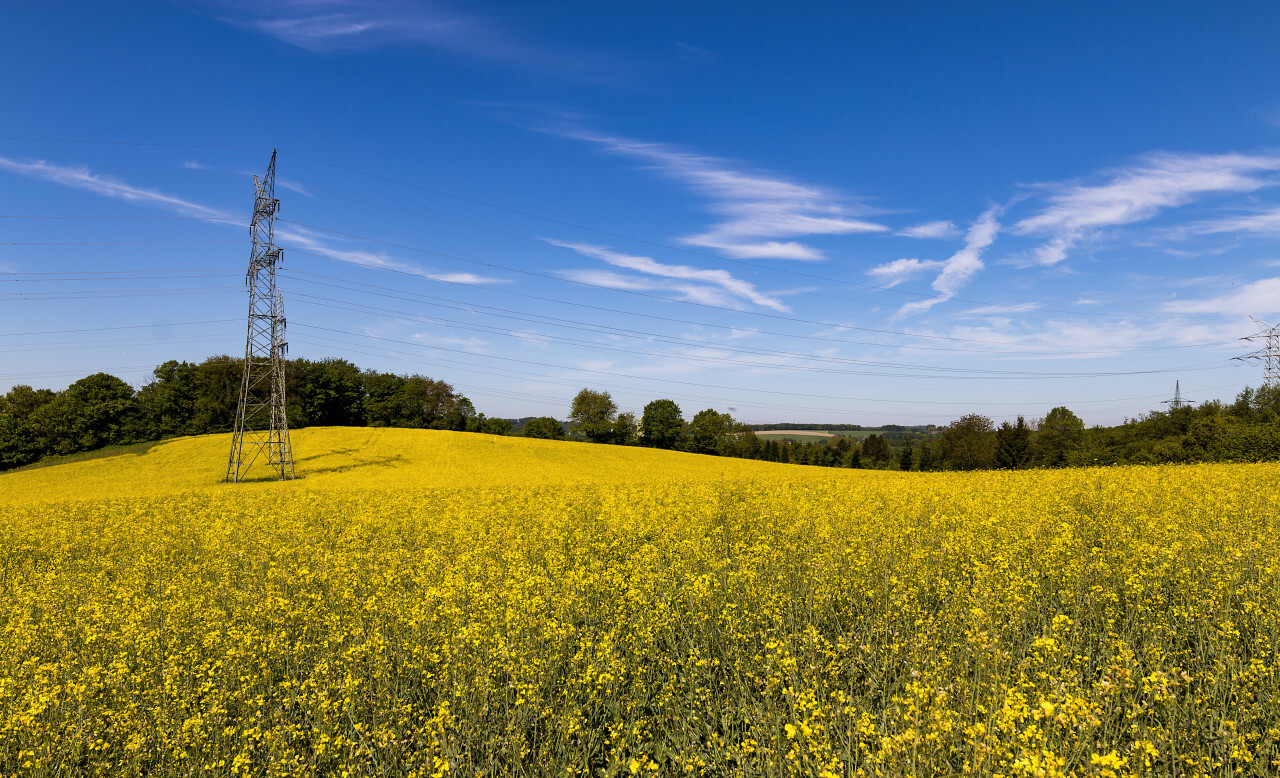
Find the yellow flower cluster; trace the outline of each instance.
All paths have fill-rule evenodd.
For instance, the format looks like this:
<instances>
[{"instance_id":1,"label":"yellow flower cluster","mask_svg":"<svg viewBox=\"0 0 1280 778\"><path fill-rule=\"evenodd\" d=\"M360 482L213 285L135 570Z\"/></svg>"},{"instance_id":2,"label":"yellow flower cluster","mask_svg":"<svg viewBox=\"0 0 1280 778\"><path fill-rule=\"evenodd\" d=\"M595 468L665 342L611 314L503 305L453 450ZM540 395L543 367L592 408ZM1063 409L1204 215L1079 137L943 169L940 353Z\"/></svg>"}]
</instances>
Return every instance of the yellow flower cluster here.
<instances>
[{"instance_id":1,"label":"yellow flower cluster","mask_svg":"<svg viewBox=\"0 0 1280 778\"><path fill-rule=\"evenodd\" d=\"M0 475L0 770L1 774L560 775L1270 775L1280 769L1280 498L1277 465L1211 465L968 474L837 471L615 447L417 430L304 430L295 435L299 481L219 485L228 439L220 435L172 441L149 452Z\"/></svg>"}]
</instances>

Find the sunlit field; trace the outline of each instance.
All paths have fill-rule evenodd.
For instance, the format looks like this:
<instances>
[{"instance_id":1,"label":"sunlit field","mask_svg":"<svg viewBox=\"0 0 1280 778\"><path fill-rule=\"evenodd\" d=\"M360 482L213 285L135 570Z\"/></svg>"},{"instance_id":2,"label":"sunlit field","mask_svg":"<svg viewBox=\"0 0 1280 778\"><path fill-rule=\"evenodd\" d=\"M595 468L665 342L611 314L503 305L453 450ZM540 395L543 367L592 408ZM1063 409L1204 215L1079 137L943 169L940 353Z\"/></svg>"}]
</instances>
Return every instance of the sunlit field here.
<instances>
[{"instance_id":1,"label":"sunlit field","mask_svg":"<svg viewBox=\"0 0 1280 778\"><path fill-rule=\"evenodd\" d=\"M220 485L230 438L211 436L167 442L146 451L0 475L0 772L10 774L734 775L1271 775L1280 769L1279 465L1223 465L964 474L840 471L607 446L411 430L315 429L295 433L298 481Z\"/></svg>"}]
</instances>

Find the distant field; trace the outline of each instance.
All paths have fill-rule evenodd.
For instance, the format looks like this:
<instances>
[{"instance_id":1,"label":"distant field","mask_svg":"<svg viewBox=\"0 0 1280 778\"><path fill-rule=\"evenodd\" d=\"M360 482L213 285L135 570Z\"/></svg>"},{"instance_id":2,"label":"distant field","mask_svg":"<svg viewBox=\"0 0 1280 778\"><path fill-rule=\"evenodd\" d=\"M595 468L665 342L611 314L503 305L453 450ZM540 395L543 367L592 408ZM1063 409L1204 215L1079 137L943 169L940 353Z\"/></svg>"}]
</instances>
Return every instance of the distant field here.
<instances>
[{"instance_id":1,"label":"distant field","mask_svg":"<svg viewBox=\"0 0 1280 778\"><path fill-rule=\"evenodd\" d=\"M791 439L799 442L820 440L837 437L848 437L859 441L864 440L872 434L885 434L878 430L831 430L833 431L796 429L794 430L778 430L756 431L756 437L765 440L775 439L773 440ZM924 436L918 433L908 433L914 438Z\"/></svg>"},{"instance_id":2,"label":"distant field","mask_svg":"<svg viewBox=\"0 0 1280 778\"><path fill-rule=\"evenodd\" d=\"M1280 745L1280 465L1205 465L966 473L911 473L804 467L637 448L423 430L308 428L294 434L299 480L222 485L229 435L186 438L92 459L0 475L0 775L386 775L451 776L1275 775Z\"/></svg>"},{"instance_id":3,"label":"distant field","mask_svg":"<svg viewBox=\"0 0 1280 778\"><path fill-rule=\"evenodd\" d=\"M765 432L756 432L757 437L765 440L774 439L780 439L829 438L836 437L836 434L830 432L806 430L773 430Z\"/></svg>"}]
</instances>

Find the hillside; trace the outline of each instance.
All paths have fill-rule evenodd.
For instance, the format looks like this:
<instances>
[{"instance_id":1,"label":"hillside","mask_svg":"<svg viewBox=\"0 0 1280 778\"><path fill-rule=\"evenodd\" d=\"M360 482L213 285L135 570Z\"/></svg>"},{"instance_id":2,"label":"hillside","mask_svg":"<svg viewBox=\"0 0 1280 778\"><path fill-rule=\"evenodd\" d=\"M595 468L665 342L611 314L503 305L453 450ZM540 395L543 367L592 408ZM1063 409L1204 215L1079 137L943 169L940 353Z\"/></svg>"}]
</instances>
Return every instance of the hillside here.
<instances>
[{"instance_id":1,"label":"hillside","mask_svg":"<svg viewBox=\"0 0 1280 778\"><path fill-rule=\"evenodd\" d=\"M8 660L0 663L0 775L527 775L700 775L1108 775L1114 775L1267 774L1280 761L1279 621L1280 465L1213 465L909 473L790 466L637 448L400 429L332 428L297 432L298 480L220 484L228 436L184 438L110 456L0 475L0 624Z\"/></svg>"},{"instance_id":2,"label":"hillside","mask_svg":"<svg viewBox=\"0 0 1280 778\"><path fill-rule=\"evenodd\" d=\"M582 483L650 483L677 478L716 478L779 472L804 472L796 466L641 448L415 429L331 427L302 429L291 434L298 479L309 490L387 489L496 486L511 487ZM0 501L23 502L34 500L146 496L237 488L223 483L230 443L229 433L181 438L160 442L142 451L0 474ZM289 485L269 480L269 471L259 466L249 475L262 481L239 485L248 489L290 489ZM835 471L825 471L824 480L838 476Z\"/></svg>"}]
</instances>

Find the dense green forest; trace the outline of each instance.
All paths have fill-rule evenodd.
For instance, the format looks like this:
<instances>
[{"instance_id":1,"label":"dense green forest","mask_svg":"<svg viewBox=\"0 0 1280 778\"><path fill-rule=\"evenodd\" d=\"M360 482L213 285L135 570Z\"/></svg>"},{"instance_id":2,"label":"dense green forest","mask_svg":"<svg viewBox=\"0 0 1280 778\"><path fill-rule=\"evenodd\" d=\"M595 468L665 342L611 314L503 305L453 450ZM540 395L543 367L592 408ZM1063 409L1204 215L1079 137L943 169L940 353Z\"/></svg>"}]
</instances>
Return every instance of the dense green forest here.
<instances>
[{"instance_id":1,"label":"dense green forest","mask_svg":"<svg viewBox=\"0 0 1280 778\"><path fill-rule=\"evenodd\" d=\"M21 466L51 455L65 455L100 448L179 436L231 431L243 372L243 360L219 355L198 363L170 361L154 369L152 379L137 391L119 378L103 373L86 376L59 393L18 384L0 399L0 470ZM506 434L512 425L504 419L485 419L467 398L455 392L448 383L416 375L406 376L363 370L343 359L289 360L285 368L289 426L383 426L444 429Z\"/></svg>"},{"instance_id":2,"label":"dense green forest","mask_svg":"<svg viewBox=\"0 0 1280 778\"><path fill-rule=\"evenodd\" d=\"M286 362L286 390L289 426L382 426L453 430L554 439L570 438L603 444L638 445L715 455L823 466L910 470L955 470L1214 461L1259 461L1280 459L1280 387L1247 388L1229 405L1217 401L1149 413L1118 426L1088 428L1069 408L1054 408L1044 418L995 424L985 416L970 413L942 428L886 425L859 441L846 435L808 442L763 440L754 433L780 429L865 430L857 425L747 425L713 409L701 410L687 420L674 400L660 399L647 403L640 417L620 412L608 392L584 388L574 399L566 422L548 416L516 420L488 418L446 382L417 375L400 375L361 369L344 359L298 360ZM0 399L0 471L49 457L178 436L231 431L244 364L240 359L219 355L197 363L169 361L156 368L150 380L138 390L105 372L88 376L57 392L18 384Z\"/></svg>"}]
</instances>

